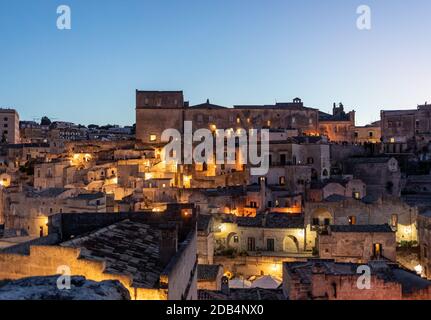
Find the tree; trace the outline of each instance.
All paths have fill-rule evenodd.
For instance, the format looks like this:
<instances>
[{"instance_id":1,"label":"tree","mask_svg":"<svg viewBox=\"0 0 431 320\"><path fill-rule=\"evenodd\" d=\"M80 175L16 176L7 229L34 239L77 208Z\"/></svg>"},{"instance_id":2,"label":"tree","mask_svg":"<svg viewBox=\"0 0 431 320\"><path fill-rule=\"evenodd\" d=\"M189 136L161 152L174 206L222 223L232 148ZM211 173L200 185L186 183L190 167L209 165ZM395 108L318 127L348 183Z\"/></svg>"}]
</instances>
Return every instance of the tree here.
<instances>
[{"instance_id":1,"label":"tree","mask_svg":"<svg viewBox=\"0 0 431 320\"><path fill-rule=\"evenodd\" d=\"M44 126L50 126L52 122L51 121L47 116L45 116L41 118L41 125Z\"/></svg>"}]
</instances>

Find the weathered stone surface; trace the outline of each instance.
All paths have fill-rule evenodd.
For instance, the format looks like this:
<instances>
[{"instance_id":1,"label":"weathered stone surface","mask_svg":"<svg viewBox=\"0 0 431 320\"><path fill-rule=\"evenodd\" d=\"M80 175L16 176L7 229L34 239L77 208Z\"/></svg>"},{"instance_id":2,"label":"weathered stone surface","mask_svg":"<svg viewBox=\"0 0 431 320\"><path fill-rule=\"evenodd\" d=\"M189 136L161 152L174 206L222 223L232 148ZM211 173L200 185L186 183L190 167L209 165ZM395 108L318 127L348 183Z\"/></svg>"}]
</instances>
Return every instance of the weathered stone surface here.
<instances>
[{"instance_id":1,"label":"weathered stone surface","mask_svg":"<svg viewBox=\"0 0 431 320\"><path fill-rule=\"evenodd\" d=\"M46 277L33 277L25 278L13 281L0 281L0 300L130 300L130 296L128 291L119 281L113 280L98 282L88 280L84 277L76 276L71 277L71 290L58 290L57 283L58 276L48 276Z\"/></svg>"}]
</instances>

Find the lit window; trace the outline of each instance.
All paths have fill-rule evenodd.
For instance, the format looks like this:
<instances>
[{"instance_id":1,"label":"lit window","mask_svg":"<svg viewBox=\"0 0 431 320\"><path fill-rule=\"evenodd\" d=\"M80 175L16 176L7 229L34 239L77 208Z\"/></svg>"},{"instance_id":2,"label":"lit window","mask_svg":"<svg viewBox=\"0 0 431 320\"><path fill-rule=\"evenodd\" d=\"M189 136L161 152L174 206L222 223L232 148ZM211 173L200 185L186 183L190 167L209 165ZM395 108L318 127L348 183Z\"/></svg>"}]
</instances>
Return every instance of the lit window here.
<instances>
[{"instance_id":1,"label":"lit window","mask_svg":"<svg viewBox=\"0 0 431 320\"><path fill-rule=\"evenodd\" d=\"M157 136L153 134L151 134L150 137L150 141L152 141L152 142L157 140Z\"/></svg>"}]
</instances>

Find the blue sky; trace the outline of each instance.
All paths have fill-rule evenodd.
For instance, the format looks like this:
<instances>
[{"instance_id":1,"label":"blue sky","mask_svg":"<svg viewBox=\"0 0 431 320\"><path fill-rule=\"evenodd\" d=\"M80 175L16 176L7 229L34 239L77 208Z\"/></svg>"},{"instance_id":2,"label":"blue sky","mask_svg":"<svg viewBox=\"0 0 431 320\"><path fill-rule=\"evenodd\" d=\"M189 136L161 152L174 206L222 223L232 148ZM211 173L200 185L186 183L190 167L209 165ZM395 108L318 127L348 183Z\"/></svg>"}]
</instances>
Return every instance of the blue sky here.
<instances>
[{"instance_id":1,"label":"blue sky","mask_svg":"<svg viewBox=\"0 0 431 320\"><path fill-rule=\"evenodd\" d=\"M134 123L135 89L152 90L184 90L185 98L193 104L202 102L208 98L214 103L229 106L235 104L259 104L288 101L297 96L301 97L306 105L329 111L335 101L356 109L359 125L379 119L379 109L410 108L426 101L431 102L431 23L431 1L427 0L290 0L123 0L65 0L61 1L41 0L0 0L0 106L17 108L21 119L30 120L44 115L83 124L96 123L115 123L126 125ZM372 30L360 32L356 27L357 7L362 4L370 5L372 15ZM62 4L70 5L72 12L72 30L60 31L56 29L57 7Z\"/></svg>"}]
</instances>

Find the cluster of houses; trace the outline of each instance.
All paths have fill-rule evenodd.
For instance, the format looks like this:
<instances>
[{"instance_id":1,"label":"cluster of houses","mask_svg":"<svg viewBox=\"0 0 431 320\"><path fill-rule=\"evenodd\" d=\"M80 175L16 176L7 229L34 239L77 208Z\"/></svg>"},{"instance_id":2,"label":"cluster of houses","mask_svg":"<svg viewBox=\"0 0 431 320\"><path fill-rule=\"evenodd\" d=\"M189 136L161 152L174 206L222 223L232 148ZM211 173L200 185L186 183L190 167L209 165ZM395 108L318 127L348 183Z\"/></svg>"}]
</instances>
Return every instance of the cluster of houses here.
<instances>
[{"instance_id":1,"label":"cluster of houses","mask_svg":"<svg viewBox=\"0 0 431 320\"><path fill-rule=\"evenodd\" d=\"M355 125L355 111L345 112L342 104L334 104L332 114L306 107L299 97L288 103L224 107L208 102L194 106L185 101L182 92L136 91L136 137L71 139L51 134L60 124L43 131L40 125L23 122L21 126L21 140L2 144L0 150L0 280L56 275L58 266L70 266L72 275L83 276L92 281L117 280L128 290L133 299L431 299L431 291L431 203L431 106L423 105L414 110L398 111L382 111L382 121L361 127ZM252 175L250 166L239 161L229 165L212 163L182 164L164 160L162 132L170 127L182 132L184 121L192 121L194 128L247 129L253 128L270 130L268 173L260 176ZM364 289L357 286L361 266L371 270L370 288Z\"/></svg>"}]
</instances>

